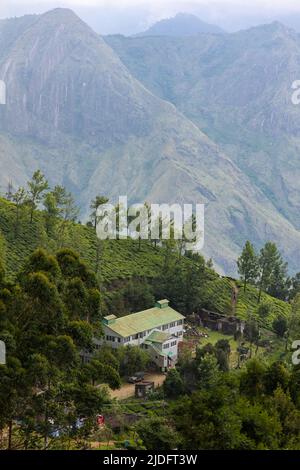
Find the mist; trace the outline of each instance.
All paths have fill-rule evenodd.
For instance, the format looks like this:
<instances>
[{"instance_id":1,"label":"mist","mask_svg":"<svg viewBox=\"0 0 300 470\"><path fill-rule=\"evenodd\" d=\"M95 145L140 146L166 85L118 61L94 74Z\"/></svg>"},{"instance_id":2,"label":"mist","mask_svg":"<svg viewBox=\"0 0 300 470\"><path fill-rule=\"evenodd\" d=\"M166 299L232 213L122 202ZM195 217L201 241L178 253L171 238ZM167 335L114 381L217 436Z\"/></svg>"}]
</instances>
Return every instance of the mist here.
<instances>
[{"instance_id":1,"label":"mist","mask_svg":"<svg viewBox=\"0 0 300 470\"><path fill-rule=\"evenodd\" d=\"M0 6L0 18L5 18L35 13L39 14L58 7L67 7L73 10L96 31L101 34L116 34L131 35L145 30L150 26L161 19L173 16L180 12L185 12L197 15L201 20L218 25L229 32L235 31L264 23L268 23L275 20L280 21L293 28L300 31L300 3L293 0L284 1L255 0L246 4L244 0L181 0L177 1L171 0L120 0L66 0L60 1L38 0L15 0L11 1L3 0Z\"/></svg>"}]
</instances>

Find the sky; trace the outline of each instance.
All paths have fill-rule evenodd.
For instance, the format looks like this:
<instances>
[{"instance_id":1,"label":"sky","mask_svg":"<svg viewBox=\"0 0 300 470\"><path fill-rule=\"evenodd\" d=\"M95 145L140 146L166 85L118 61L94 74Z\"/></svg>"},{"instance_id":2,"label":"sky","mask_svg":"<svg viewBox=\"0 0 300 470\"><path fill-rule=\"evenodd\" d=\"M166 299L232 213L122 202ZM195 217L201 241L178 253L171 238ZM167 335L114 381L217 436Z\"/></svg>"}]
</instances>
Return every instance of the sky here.
<instances>
[{"instance_id":1,"label":"sky","mask_svg":"<svg viewBox=\"0 0 300 470\"><path fill-rule=\"evenodd\" d=\"M219 25L228 31L234 31L263 23L279 20L300 31L300 0L294 0L158 0L0 0L0 18L4 18L35 13L42 13L57 7L67 7L73 9L78 15L98 32L102 34L113 34L118 33L128 35L143 31L160 19L170 17L180 12L185 12L195 14L205 21Z\"/></svg>"}]
</instances>

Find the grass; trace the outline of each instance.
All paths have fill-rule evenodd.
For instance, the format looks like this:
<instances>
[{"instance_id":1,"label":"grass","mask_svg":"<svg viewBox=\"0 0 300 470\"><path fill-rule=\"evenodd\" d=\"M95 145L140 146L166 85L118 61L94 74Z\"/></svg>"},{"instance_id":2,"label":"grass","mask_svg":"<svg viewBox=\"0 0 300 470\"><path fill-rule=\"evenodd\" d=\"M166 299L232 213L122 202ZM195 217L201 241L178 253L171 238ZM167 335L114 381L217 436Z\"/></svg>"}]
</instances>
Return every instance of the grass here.
<instances>
[{"instance_id":1,"label":"grass","mask_svg":"<svg viewBox=\"0 0 300 470\"><path fill-rule=\"evenodd\" d=\"M209 336L207 338L203 337L199 338L199 346L202 347L210 343L210 344L214 345L220 340L225 340L229 341L230 346L231 350L229 362L231 368L236 368L238 365L238 354L237 350L238 346L238 342L235 340L233 335L227 335L220 332L208 329L209 328L198 327L199 332L203 332ZM266 332L267 334L272 336L273 344L272 351L266 350L268 349L259 346L256 352L256 345L252 345L252 357L263 357L276 360L282 358L283 348L283 342L273 334ZM250 343L244 339L243 341L244 346L250 349Z\"/></svg>"},{"instance_id":2,"label":"grass","mask_svg":"<svg viewBox=\"0 0 300 470\"><path fill-rule=\"evenodd\" d=\"M208 338L201 337L200 342L200 346L204 346L209 343L213 345L215 345L219 340L224 339L229 341L231 349L233 350L237 348L237 343L234 338L233 336L227 335L224 334L217 331L210 330L206 328L199 328L199 331L201 331L207 334Z\"/></svg>"}]
</instances>

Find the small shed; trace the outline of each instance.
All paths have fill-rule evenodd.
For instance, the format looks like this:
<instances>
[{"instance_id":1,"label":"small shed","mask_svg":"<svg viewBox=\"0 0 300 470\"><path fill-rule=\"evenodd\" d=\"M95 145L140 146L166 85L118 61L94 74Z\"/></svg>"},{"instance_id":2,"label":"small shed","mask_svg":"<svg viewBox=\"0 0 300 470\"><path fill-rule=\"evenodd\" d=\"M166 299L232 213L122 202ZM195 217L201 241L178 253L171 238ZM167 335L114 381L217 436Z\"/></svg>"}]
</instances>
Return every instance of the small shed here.
<instances>
[{"instance_id":1,"label":"small shed","mask_svg":"<svg viewBox=\"0 0 300 470\"><path fill-rule=\"evenodd\" d=\"M135 397L138 398L145 398L150 392L154 390L154 382L146 381L145 381L135 384Z\"/></svg>"}]
</instances>

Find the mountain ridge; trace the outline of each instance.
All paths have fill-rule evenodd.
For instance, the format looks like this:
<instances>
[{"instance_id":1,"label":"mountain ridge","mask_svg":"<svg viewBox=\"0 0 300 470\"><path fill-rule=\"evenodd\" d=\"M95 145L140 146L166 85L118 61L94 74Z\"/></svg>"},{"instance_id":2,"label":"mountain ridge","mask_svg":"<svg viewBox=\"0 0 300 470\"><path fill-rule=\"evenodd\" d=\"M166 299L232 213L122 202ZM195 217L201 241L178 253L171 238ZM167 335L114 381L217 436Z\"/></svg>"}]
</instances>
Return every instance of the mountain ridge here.
<instances>
[{"instance_id":1,"label":"mountain ridge","mask_svg":"<svg viewBox=\"0 0 300 470\"><path fill-rule=\"evenodd\" d=\"M221 27L207 23L201 20L198 16L186 13L179 13L172 17L163 19L157 22L153 25L149 27L146 31L134 35L134 37L157 36L176 36L174 37L187 36L189 37L203 33L220 34L224 34L225 32Z\"/></svg>"}]
</instances>

